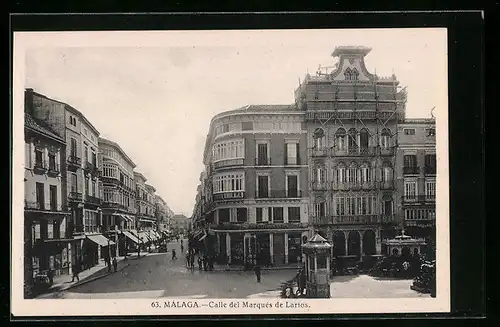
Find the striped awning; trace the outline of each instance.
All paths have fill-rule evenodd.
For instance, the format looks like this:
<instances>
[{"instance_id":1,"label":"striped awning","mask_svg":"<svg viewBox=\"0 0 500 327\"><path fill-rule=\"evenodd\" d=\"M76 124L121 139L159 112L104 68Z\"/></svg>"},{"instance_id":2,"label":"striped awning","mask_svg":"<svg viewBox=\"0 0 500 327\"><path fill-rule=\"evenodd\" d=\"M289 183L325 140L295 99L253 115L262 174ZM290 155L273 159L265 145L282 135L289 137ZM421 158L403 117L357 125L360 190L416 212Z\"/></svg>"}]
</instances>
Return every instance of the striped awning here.
<instances>
[{"instance_id":1,"label":"striped awning","mask_svg":"<svg viewBox=\"0 0 500 327\"><path fill-rule=\"evenodd\" d=\"M129 239L134 242L134 243L139 244L140 242L138 238L128 231L123 231L122 233Z\"/></svg>"}]
</instances>

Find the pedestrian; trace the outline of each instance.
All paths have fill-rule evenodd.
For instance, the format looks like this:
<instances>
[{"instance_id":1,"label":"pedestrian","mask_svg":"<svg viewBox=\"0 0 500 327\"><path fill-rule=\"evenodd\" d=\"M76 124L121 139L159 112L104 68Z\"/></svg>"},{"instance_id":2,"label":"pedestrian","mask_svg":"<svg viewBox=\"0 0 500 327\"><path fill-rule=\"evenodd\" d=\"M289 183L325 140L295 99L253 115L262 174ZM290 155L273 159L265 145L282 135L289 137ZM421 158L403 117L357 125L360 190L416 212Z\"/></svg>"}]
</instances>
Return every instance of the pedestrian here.
<instances>
[{"instance_id":1,"label":"pedestrian","mask_svg":"<svg viewBox=\"0 0 500 327\"><path fill-rule=\"evenodd\" d=\"M299 294L302 295L304 294L304 291L306 287L306 278L305 271L302 269L300 269L298 278Z\"/></svg>"},{"instance_id":2,"label":"pedestrian","mask_svg":"<svg viewBox=\"0 0 500 327\"><path fill-rule=\"evenodd\" d=\"M193 269L194 269L194 255L195 254L191 253L189 258L190 260L190 268Z\"/></svg>"},{"instance_id":3,"label":"pedestrian","mask_svg":"<svg viewBox=\"0 0 500 327\"><path fill-rule=\"evenodd\" d=\"M261 281L261 268L259 264L256 264L254 268L254 271L257 279L257 283L260 283Z\"/></svg>"},{"instance_id":4,"label":"pedestrian","mask_svg":"<svg viewBox=\"0 0 500 327\"><path fill-rule=\"evenodd\" d=\"M198 262L199 270L202 271L202 264L203 264L201 256L198 256Z\"/></svg>"},{"instance_id":5,"label":"pedestrian","mask_svg":"<svg viewBox=\"0 0 500 327\"><path fill-rule=\"evenodd\" d=\"M108 268L108 273L112 272L111 271L111 261L109 256L106 256L106 264Z\"/></svg>"},{"instance_id":6,"label":"pedestrian","mask_svg":"<svg viewBox=\"0 0 500 327\"><path fill-rule=\"evenodd\" d=\"M173 260L177 259L176 254L176 253L175 249L172 249L172 260Z\"/></svg>"},{"instance_id":7,"label":"pedestrian","mask_svg":"<svg viewBox=\"0 0 500 327\"><path fill-rule=\"evenodd\" d=\"M72 278L71 282L74 282L75 277L76 278L78 282L79 280L79 268L78 264L73 264L72 267Z\"/></svg>"},{"instance_id":8,"label":"pedestrian","mask_svg":"<svg viewBox=\"0 0 500 327\"><path fill-rule=\"evenodd\" d=\"M207 256L204 255L203 257L203 261L204 271L208 271L208 260Z\"/></svg>"},{"instance_id":9,"label":"pedestrian","mask_svg":"<svg viewBox=\"0 0 500 327\"><path fill-rule=\"evenodd\" d=\"M117 272L117 260L115 256L113 259L113 268L114 272Z\"/></svg>"}]
</instances>

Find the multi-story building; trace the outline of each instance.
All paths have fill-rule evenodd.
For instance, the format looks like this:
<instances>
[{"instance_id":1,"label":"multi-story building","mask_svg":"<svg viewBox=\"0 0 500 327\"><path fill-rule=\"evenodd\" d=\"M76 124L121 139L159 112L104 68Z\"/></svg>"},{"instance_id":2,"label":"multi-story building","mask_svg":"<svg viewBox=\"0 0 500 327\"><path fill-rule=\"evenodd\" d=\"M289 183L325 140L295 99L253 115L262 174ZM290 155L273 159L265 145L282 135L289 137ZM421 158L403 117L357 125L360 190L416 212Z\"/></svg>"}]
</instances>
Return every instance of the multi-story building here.
<instances>
[{"instance_id":1,"label":"multi-story building","mask_svg":"<svg viewBox=\"0 0 500 327\"><path fill-rule=\"evenodd\" d=\"M71 258L69 254L71 240L66 232L69 215L67 208L66 198L63 193L66 181L65 177L61 172L61 164L64 157L65 147L64 139L43 122L34 118L28 111L25 115L24 135L25 143L25 172L24 237L24 275L25 297L29 299L32 295L34 276L51 270L54 275L69 274L71 265Z\"/></svg>"},{"instance_id":2,"label":"multi-story building","mask_svg":"<svg viewBox=\"0 0 500 327\"><path fill-rule=\"evenodd\" d=\"M102 209L103 227L103 232L111 239L119 242L119 253L125 253L128 241L135 242L138 240L127 232L136 228L135 186L134 173L135 164L121 147L117 143L103 138L99 138L99 147L102 170L101 178L103 183Z\"/></svg>"},{"instance_id":3,"label":"multi-story building","mask_svg":"<svg viewBox=\"0 0 500 327\"><path fill-rule=\"evenodd\" d=\"M397 214L408 235L415 237L426 238L429 244L433 244L435 236L436 182L436 152L435 119L407 119L398 126L398 145L396 167L397 189L398 193L397 202Z\"/></svg>"},{"instance_id":4,"label":"multi-story building","mask_svg":"<svg viewBox=\"0 0 500 327\"><path fill-rule=\"evenodd\" d=\"M400 90L396 76L385 78L369 73L365 65L364 59L371 49L363 46L340 46L331 55L339 60L333 70L318 71L316 76L308 75L295 91L295 97L298 108L305 112L310 177L309 181L311 222L319 232L333 243L333 253L335 257L373 255L381 252L381 240L391 234L394 217L395 190L394 177L394 168L396 163L397 129L398 122L404 119L406 95L405 89Z\"/></svg>"},{"instance_id":5,"label":"multi-story building","mask_svg":"<svg viewBox=\"0 0 500 327\"><path fill-rule=\"evenodd\" d=\"M180 214L175 214L171 217L170 222L170 226L172 231L176 234L182 234L186 233L190 230L191 224L191 218L184 216L186 215Z\"/></svg>"},{"instance_id":6,"label":"multi-story building","mask_svg":"<svg viewBox=\"0 0 500 327\"><path fill-rule=\"evenodd\" d=\"M156 210L155 208L157 227L158 225L158 231L163 232L168 232L170 229L170 220L173 215L173 214L167 203L165 202L161 196L157 195L155 195L155 200Z\"/></svg>"},{"instance_id":7,"label":"multi-story building","mask_svg":"<svg viewBox=\"0 0 500 327\"><path fill-rule=\"evenodd\" d=\"M205 242L210 243L209 249L216 254L219 260L238 265L247 265L259 261L263 264L283 265L289 263L295 263L302 260L301 243L308 234L308 188L306 130L303 120L304 113L294 105L250 105L242 108L221 113L213 117L205 144L204 159L205 170L202 176L193 218L193 226L206 229L208 236Z\"/></svg>"},{"instance_id":8,"label":"multi-story building","mask_svg":"<svg viewBox=\"0 0 500 327\"><path fill-rule=\"evenodd\" d=\"M62 157L61 173L67 177L67 186L63 190L63 194L67 197L71 218L68 222L68 233L75 241L70 250L72 263L79 265L82 270L97 264L102 257L101 250L110 243L102 234L100 223L101 211L100 204L102 193L99 172L100 168L97 160L98 152L98 142L99 132L86 118L81 112L67 104L47 97L35 92L31 89L27 89L25 93L25 105L35 118L43 121L51 127L54 132L62 137L66 143L66 150Z\"/></svg>"},{"instance_id":9,"label":"multi-story building","mask_svg":"<svg viewBox=\"0 0 500 327\"><path fill-rule=\"evenodd\" d=\"M136 199L137 221L137 225L138 229L143 230L154 230L156 226L155 203L155 189L150 185L146 184L147 179L142 174L138 172L134 172L134 177L136 185Z\"/></svg>"}]
</instances>

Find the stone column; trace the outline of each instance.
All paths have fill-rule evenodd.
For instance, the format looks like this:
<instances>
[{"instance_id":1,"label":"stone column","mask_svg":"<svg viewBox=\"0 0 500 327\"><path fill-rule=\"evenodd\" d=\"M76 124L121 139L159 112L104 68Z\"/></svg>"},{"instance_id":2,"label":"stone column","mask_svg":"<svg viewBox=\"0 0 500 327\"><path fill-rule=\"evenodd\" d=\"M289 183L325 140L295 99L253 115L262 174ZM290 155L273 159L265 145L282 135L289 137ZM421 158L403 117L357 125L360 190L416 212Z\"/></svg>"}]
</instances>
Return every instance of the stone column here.
<instances>
[{"instance_id":1,"label":"stone column","mask_svg":"<svg viewBox=\"0 0 500 327\"><path fill-rule=\"evenodd\" d=\"M347 232L345 231L344 230L345 240L345 254L348 255L349 255L348 249L349 251L348 242L348 238L349 234L347 230Z\"/></svg>"},{"instance_id":2,"label":"stone column","mask_svg":"<svg viewBox=\"0 0 500 327\"><path fill-rule=\"evenodd\" d=\"M288 233L284 233L284 248L285 246L284 252L285 260L285 264L288 264Z\"/></svg>"},{"instance_id":3,"label":"stone column","mask_svg":"<svg viewBox=\"0 0 500 327\"><path fill-rule=\"evenodd\" d=\"M230 233L226 233L226 254L228 258L228 262L231 263L231 248Z\"/></svg>"},{"instance_id":4,"label":"stone column","mask_svg":"<svg viewBox=\"0 0 500 327\"><path fill-rule=\"evenodd\" d=\"M274 243L273 238L274 234L273 233L269 233L269 239L270 245L269 243L270 255L270 260L273 265L274 263L274 256L273 251L274 253L273 244Z\"/></svg>"},{"instance_id":5,"label":"stone column","mask_svg":"<svg viewBox=\"0 0 500 327\"><path fill-rule=\"evenodd\" d=\"M381 254L381 236L380 229L377 229L376 232L376 252L377 254Z\"/></svg>"},{"instance_id":6,"label":"stone column","mask_svg":"<svg viewBox=\"0 0 500 327\"><path fill-rule=\"evenodd\" d=\"M284 223L288 223L289 219L288 221L289 218L288 217L288 207L283 207L283 219Z\"/></svg>"},{"instance_id":7,"label":"stone column","mask_svg":"<svg viewBox=\"0 0 500 327\"><path fill-rule=\"evenodd\" d=\"M363 255L363 239L364 231L359 231L360 237L360 254L362 258Z\"/></svg>"}]
</instances>

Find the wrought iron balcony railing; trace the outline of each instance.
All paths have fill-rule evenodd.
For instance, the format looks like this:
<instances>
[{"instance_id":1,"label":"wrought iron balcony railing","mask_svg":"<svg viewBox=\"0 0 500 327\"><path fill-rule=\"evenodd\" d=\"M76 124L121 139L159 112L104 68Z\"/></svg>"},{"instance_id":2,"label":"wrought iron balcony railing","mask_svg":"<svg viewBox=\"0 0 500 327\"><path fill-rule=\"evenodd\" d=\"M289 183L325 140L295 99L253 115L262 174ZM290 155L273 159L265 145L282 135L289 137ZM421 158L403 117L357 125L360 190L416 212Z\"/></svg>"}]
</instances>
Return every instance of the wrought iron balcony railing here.
<instances>
[{"instance_id":1,"label":"wrought iron balcony railing","mask_svg":"<svg viewBox=\"0 0 500 327\"><path fill-rule=\"evenodd\" d=\"M283 223L269 222L259 222L255 223L241 222L221 222L218 224L213 223L208 226L211 228L217 229L232 230L237 230L260 229L303 229L308 227L308 223L294 222Z\"/></svg>"},{"instance_id":2,"label":"wrought iron balcony railing","mask_svg":"<svg viewBox=\"0 0 500 327\"><path fill-rule=\"evenodd\" d=\"M93 204L99 205L101 202L100 198L94 196L86 195L85 199L87 200L85 201Z\"/></svg>"},{"instance_id":3,"label":"wrought iron balcony railing","mask_svg":"<svg viewBox=\"0 0 500 327\"><path fill-rule=\"evenodd\" d=\"M406 175L415 175L419 174L419 168L418 166L415 166L411 167L403 167L403 174Z\"/></svg>"},{"instance_id":4,"label":"wrought iron balcony railing","mask_svg":"<svg viewBox=\"0 0 500 327\"><path fill-rule=\"evenodd\" d=\"M81 165L81 158L75 155L70 155L69 157L68 155L67 161L69 166L78 167L82 166Z\"/></svg>"},{"instance_id":5,"label":"wrought iron balcony railing","mask_svg":"<svg viewBox=\"0 0 500 327\"><path fill-rule=\"evenodd\" d=\"M381 215L373 214L371 215L342 215L320 216L316 216L312 217L312 223L315 225L324 225L347 224L374 224L382 222L380 216Z\"/></svg>"},{"instance_id":6,"label":"wrought iron balcony railing","mask_svg":"<svg viewBox=\"0 0 500 327\"><path fill-rule=\"evenodd\" d=\"M255 165L258 166L270 166L271 164L271 159L269 158L264 158L260 157L262 158L256 158L255 161Z\"/></svg>"},{"instance_id":7,"label":"wrought iron balcony railing","mask_svg":"<svg viewBox=\"0 0 500 327\"><path fill-rule=\"evenodd\" d=\"M300 165L301 163L300 157L285 157L284 164L290 166L296 165Z\"/></svg>"},{"instance_id":8,"label":"wrought iron balcony railing","mask_svg":"<svg viewBox=\"0 0 500 327\"><path fill-rule=\"evenodd\" d=\"M58 164L56 163L51 163L48 168L47 175L53 177L54 177L58 176L60 172L60 168Z\"/></svg>"},{"instance_id":9,"label":"wrought iron balcony railing","mask_svg":"<svg viewBox=\"0 0 500 327\"><path fill-rule=\"evenodd\" d=\"M436 175L436 166L424 166L424 174L427 175Z\"/></svg>"},{"instance_id":10,"label":"wrought iron balcony railing","mask_svg":"<svg viewBox=\"0 0 500 327\"><path fill-rule=\"evenodd\" d=\"M406 196L402 196L402 202L405 203L431 203L435 202L435 195L404 195Z\"/></svg>"},{"instance_id":11,"label":"wrought iron balcony railing","mask_svg":"<svg viewBox=\"0 0 500 327\"><path fill-rule=\"evenodd\" d=\"M36 162L34 166L34 172L38 174L44 174L48 169L47 165L43 162Z\"/></svg>"},{"instance_id":12,"label":"wrought iron balcony railing","mask_svg":"<svg viewBox=\"0 0 500 327\"><path fill-rule=\"evenodd\" d=\"M258 199L280 198L301 198L302 196L302 191L300 190L273 190L265 192L259 192L259 190L257 190L255 194L255 198Z\"/></svg>"},{"instance_id":13,"label":"wrought iron balcony railing","mask_svg":"<svg viewBox=\"0 0 500 327\"><path fill-rule=\"evenodd\" d=\"M74 201L81 201L83 197L82 198L82 193L75 191L71 191L69 194L69 200Z\"/></svg>"},{"instance_id":14,"label":"wrought iron balcony railing","mask_svg":"<svg viewBox=\"0 0 500 327\"><path fill-rule=\"evenodd\" d=\"M245 191L235 191L231 192L217 193L213 194L213 200L216 201L221 201L231 199L241 199L245 197Z\"/></svg>"}]
</instances>

